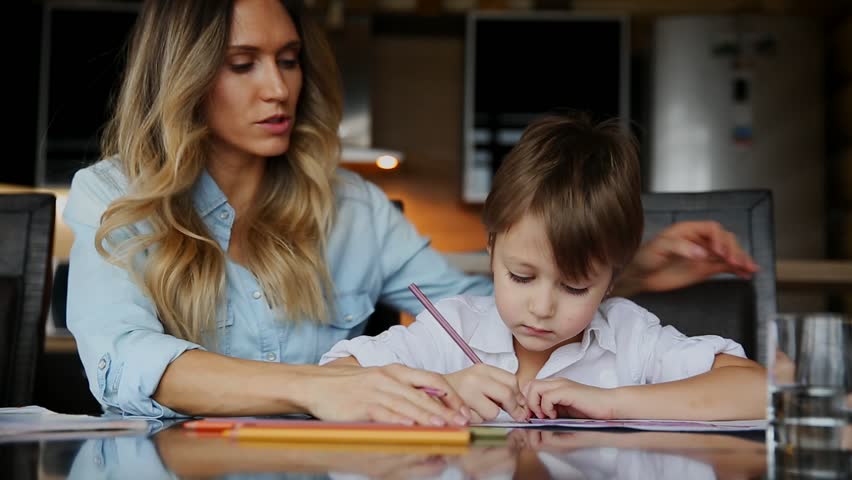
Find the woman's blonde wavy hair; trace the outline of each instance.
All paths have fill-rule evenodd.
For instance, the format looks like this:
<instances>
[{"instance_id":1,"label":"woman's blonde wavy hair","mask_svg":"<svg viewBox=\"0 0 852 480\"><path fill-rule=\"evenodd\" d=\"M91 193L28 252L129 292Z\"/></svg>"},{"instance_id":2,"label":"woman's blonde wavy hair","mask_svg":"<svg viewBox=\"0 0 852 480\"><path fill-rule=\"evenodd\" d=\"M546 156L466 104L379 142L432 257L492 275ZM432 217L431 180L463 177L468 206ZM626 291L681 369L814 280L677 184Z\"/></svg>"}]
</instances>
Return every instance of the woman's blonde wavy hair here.
<instances>
[{"instance_id":1,"label":"woman's blonde wavy hair","mask_svg":"<svg viewBox=\"0 0 852 480\"><path fill-rule=\"evenodd\" d=\"M154 303L167 333L192 341L215 338L217 314L223 306L225 283L225 253L211 235L193 204L193 187L206 166L210 132L205 122L203 103L225 58L233 12L233 0L150 0L145 3L132 35L123 82L117 96L113 117L105 128L102 144L104 156L116 158L128 180L128 193L111 204L104 213L96 237L96 248L103 257L129 271ZM284 156L269 159L265 177L246 223L245 265L258 279L272 308L294 319L327 320L332 313L328 300L333 288L323 252L334 212L333 186L339 155L338 126L341 118L342 102L337 66L322 33L302 15L299 6L283 0L303 43L300 60L304 78L289 149ZM141 223L151 227L150 232L134 228Z\"/></svg>"}]
</instances>

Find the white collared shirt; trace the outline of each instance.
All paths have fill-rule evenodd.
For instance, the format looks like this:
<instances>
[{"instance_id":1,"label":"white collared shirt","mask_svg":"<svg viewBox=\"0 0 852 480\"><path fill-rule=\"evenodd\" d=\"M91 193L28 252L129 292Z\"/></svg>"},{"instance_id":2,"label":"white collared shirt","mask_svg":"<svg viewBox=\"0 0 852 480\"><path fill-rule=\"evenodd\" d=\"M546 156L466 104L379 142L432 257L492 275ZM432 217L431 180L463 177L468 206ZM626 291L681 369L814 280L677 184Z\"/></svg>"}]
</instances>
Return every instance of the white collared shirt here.
<instances>
[{"instance_id":1,"label":"white collared shirt","mask_svg":"<svg viewBox=\"0 0 852 480\"><path fill-rule=\"evenodd\" d=\"M584 331L581 342L564 345L553 352L535 378L540 379L559 377L588 385L604 388L675 381L709 371L717 354L722 353L745 357L743 348L734 341L713 335L687 337L671 326L661 326L658 317L625 298L612 298L601 303L591 323ZM451 373L469 367L472 363L431 315L424 310L410 326L395 326L375 337L363 336L341 341L322 357L320 364L348 356L354 356L362 366L380 366L396 363L444 374ZM438 301L436 307L453 327L484 362L515 374L518 368L518 360L514 350L511 332L500 318L493 296L486 297L462 295Z\"/></svg>"}]
</instances>

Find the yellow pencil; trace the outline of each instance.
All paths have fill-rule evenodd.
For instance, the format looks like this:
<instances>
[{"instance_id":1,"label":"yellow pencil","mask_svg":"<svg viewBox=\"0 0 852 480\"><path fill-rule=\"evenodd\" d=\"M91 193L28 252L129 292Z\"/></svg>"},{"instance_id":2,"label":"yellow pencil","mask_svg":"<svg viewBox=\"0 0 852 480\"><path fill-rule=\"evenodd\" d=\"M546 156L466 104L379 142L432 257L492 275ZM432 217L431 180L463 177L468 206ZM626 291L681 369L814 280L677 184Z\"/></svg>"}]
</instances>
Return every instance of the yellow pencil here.
<instances>
[{"instance_id":1,"label":"yellow pencil","mask_svg":"<svg viewBox=\"0 0 852 480\"><path fill-rule=\"evenodd\" d=\"M430 445L416 444L348 443L338 442L334 443L318 442L298 442L280 441L244 440L240 439L236 444L239 448L260 449L273 451L278 450L325 451L348 453L393 454L411 454L457 456L464 455L470 451L470 445Z\"/></svg>"},{"instance_id":2,"label":"yellow pencil","mask_svg":"<svg viewBox=\"0 0 852 480\"><path fill-rule=\"evenodd\" d=\"M232 430L222 432L224 436L242 440L287 442L342 443L395 444L428 445L466 445L470 443L470 432L466 429L420 429L416 428L406 429L321 428L287 428L239 427Z\"/></svg>"}]
</instances>

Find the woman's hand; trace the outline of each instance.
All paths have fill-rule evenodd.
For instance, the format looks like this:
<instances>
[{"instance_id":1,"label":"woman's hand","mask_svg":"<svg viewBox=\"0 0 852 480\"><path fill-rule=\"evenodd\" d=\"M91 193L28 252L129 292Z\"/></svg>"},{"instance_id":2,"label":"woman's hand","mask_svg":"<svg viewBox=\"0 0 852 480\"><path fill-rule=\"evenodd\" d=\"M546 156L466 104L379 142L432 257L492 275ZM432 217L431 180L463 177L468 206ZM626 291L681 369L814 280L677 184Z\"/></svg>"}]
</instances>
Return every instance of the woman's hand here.
<instances>
[{"instance_id":1,"label":"woman's hand","mask_svg":"<svg viewBox=\"0 0 852 480\"><path fill-rule=\"evenodd\" d=\"M465 403L472 411L472 421L477 422L493 420L499 415L501 409L507 412L515 421L522 421L528 418L528 411L526 407L526 401L520 391L516 376L506 371L486 364L479 364L444 376L459 394Z\"/></svg>"},{"instance_id":2,"label":"woman's hand","mask_svg":"<svg viewBox=\"0 0 852 480\"><path fill-rule=\"evenodd\" d=\"M553 378L541 380L534 380L527 385L524 391L529 409L539 418L574 418L611 419L616 418L615 393L612 389L607 389L589 386L561 378Z\"/></svg>"},{"instance_id":3,"label":"woman's hand","mask_svg":"<svg viewBox=\"0 0 852 480\"><path fill-rule=\"evenodd\" d=\"M734 234L728 231L715 221L677 222L662 231L652 239L640 247L631 263L627 266L618 279L615 287L616 295L627 296L643 291L664 291L685 287L699 282L717 273L726 272L735 274L743 278L748 278L760 268L749 255L743 251Z\"/></svg>"},{"instance_id":4,"label":"woman's hand","mask_svg":"<svg viewBox=\"0 0 852 480\"><path fill-rule=\"evenodd\" d=\"M382 367L364 367L348 365L326 366L312 370L311 378L304 379L303 395L307 412L321 420L344 421L373 421L411 425L415 424L435 426L456 425L467 425L471 415L461 398L442 375L394 364ZM417 387L429 387L443 393L441 397L432 397Z\"/></svg>"}]
</instances>

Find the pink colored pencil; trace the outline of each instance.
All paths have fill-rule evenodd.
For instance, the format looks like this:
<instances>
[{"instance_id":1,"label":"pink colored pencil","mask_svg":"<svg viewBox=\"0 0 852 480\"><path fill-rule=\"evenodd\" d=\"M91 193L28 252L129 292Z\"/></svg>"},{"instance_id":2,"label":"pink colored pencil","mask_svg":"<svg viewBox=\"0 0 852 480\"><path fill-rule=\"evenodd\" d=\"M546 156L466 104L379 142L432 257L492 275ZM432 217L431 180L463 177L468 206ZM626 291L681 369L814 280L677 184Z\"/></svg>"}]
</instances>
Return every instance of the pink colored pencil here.
<instances>
[{"instance_id":1,"label":"pink colored pencil","mask_svg":"<svg viewBox=\"0 0 852 480\"><path fill-rule=\"evenodd\" d=\"M475 365L483 362L470 347L459 335L417 286L413 282L408 288L438 322L454 341Z\"/></svg>"},{"instance_id":2,"label":"pink colored pencil","mask_svg":"<svg viewBox=\"0 0 852 480\"><path fill-rule=\"evenodd\" d=\"M435 388L423 386L421 387L416 387L419 389L430 396L435 397L443 397L447 395L445 391Z\"/></svg>"}]
</instances>

